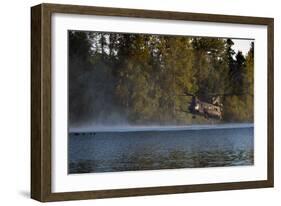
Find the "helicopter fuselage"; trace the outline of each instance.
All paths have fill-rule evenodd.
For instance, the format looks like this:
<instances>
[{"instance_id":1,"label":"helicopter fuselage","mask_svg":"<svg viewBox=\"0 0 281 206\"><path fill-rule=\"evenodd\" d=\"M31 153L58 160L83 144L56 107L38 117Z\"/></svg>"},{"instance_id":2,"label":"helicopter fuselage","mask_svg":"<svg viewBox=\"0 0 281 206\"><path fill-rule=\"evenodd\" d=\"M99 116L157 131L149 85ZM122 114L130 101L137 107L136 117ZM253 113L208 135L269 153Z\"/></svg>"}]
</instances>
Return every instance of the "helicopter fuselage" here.
<instances>
[{"instance_id":1,"label":"helicopter fuselage","mask_svg":"<svg viewBox=\"0 0 281 206\"><path fill-rule=\"evenodd\" d=\"M206 118L210 118L209 117L222 119L222 106L217 105L198 100L200 99L194 98L190 106L189 107L190 112L194 114L198 114L202 115Z\"/></svg>"}]
</instances>

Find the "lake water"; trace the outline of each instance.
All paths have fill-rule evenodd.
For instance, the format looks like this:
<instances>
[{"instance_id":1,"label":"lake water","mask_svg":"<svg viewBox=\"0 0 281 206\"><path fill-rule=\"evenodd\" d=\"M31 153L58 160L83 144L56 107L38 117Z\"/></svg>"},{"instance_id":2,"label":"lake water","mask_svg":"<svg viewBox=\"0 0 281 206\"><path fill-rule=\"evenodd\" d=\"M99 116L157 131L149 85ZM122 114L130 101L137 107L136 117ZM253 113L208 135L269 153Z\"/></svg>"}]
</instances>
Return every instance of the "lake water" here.
<instances>
[{"instance_id":1,"label":"lake water","mask_svg":"<svg viewBox=\"0 0 281 206\"><path fill-rule=\"evenodd\" d=\"M241 166L254 164L254 131L253 124L227 124L229 125L209 126L211 125L199 126L177 127L143 127L113 128L109 129L103 128L97 128L92 131L77 131L69 133L68 146L68 172L72 174L77 173L104 172L147 170L183 168L223 167L224 166Z\"/></svg>"}]
</instances>

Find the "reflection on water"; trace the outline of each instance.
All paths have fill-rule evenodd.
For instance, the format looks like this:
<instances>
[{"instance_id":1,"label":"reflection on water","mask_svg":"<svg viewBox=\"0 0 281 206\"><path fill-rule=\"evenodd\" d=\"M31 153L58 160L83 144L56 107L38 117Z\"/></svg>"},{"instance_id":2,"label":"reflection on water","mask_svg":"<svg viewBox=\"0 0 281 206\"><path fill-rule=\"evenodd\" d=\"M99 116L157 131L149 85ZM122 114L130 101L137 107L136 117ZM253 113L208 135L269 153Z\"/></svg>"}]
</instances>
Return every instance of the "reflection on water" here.
<instances>
[{"instance_id":1,"label":"reflection on water","mask_svg":"<svg viewBox=\"0 0 281 206\"><path fill-rule=\"evenodd\" d=\"M157 131L103 132L81 133L70 133L69 138L69 162L68 169L69 173L109 172L118 171L150 170L161 169L188 168L214 167L250 165L254 165L253 148L253 126L246 128L214 129L174 131Z\"/></svg>"}]
</instances>

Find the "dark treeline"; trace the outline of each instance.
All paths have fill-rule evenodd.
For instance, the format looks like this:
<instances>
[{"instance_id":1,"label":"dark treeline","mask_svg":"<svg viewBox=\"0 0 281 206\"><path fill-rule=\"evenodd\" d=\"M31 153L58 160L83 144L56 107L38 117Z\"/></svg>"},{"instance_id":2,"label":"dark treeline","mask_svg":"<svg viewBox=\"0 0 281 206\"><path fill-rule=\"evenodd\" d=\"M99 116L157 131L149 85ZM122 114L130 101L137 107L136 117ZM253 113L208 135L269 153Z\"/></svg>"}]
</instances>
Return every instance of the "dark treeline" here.
<instances>
[{"instance_id":1,"label":"dark treeline","mask_svg":"<svg viewBox=\"0 0 281 206\"><path fill-rule=\"evenodd\" d=\"M239 50L236 54L232 47L234 43L231 39L198 37L174 36L135 34L69 31L69 121L71 126L87 123L98 124L120 124L124 123L133 124L180 124L203 123L210 121L201 117L192 118L192 114L186 112L191 98L184 94L188 93L193 94L202 100L209 101L212 94L221 94L223 98L223 122L253 122L253 81L254 47L252 42L249 52L244 56Z\"/></svg>"}]
</instances>

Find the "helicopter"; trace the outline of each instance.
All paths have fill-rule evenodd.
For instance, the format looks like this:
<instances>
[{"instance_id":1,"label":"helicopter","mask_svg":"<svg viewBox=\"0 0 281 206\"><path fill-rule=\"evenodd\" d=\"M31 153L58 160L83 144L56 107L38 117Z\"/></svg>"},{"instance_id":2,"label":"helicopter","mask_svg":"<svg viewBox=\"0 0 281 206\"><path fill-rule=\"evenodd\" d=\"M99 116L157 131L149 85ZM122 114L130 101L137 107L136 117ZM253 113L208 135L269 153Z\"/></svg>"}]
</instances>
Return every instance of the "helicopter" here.
<instances>
[{"instance_id":1,"label":"helicopter","mask_svg":"<svg viewBox=\"0 0 281 206\"><path fill-rule=\"evenodd\" d=\"M188 103L187 110L180 109L182 110L179 111L193 114L192 118L196 118L196 115L200 115L207 119L211 118L216 119L222 120L223 118L223 98L227 96L231 96L235 95L238 96L245 95L249 95L249 93L235 93L237 94L232 93L216 94L217 93L212 94L208 94L204 96L208 96L208 100L201 98L200 99L197 95L186 92L184 92L184 94L179 96L190 96L192 101Z\"/></svg>"},{"instance_id":2,"label":"helicopter","mask_svg":"<svg viewBox=\"0 0 281 206\"><path fill-rule=\"evenodd\" d=\"M195 115L200 115L204 116L206 119L213 118L214 118L222 120L223 116L223 105L221 101L221 97L220 96L216 96L212 97L212 101L210 102L206 102L201 100L197 97L193 95L192 98L191 102L188 107L189 112L193 114L193 118L195 118Z\"/></svg>"},{"instance_id":3,"label":"helicopter","mask_svg":"<svg viewBox=\"0 0 281 206\"><path fill-rule=\"evenodd\" d=\"M200 115L207 119L211 118L216 119L222 120L223 118L223 106L222 100L224 96L230 96L235 94L232 94L209 94L209 101L200 98L194 94L189 93L184 91L184 95L180 95L183 96L190 96L192 101L188 103L187 110L179 110L182 112L189 113L193 114L192 118L196 118L196 115ZM244 94L236 94L237 95L246 95Z\"/></svg>"}]
</instances>

